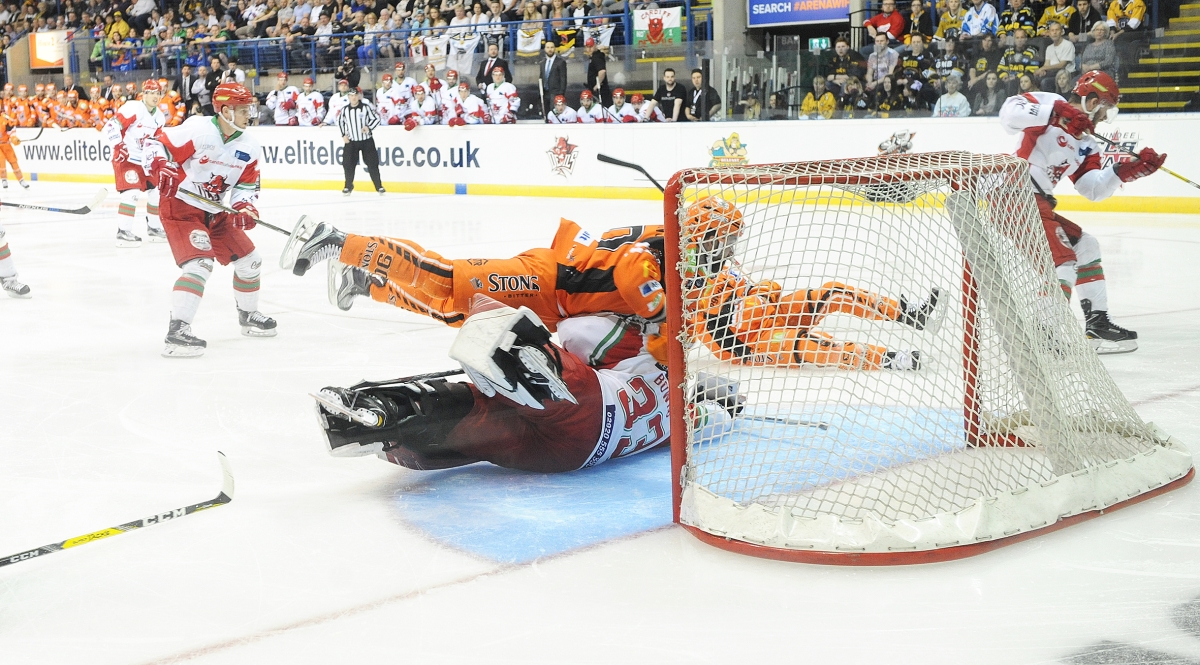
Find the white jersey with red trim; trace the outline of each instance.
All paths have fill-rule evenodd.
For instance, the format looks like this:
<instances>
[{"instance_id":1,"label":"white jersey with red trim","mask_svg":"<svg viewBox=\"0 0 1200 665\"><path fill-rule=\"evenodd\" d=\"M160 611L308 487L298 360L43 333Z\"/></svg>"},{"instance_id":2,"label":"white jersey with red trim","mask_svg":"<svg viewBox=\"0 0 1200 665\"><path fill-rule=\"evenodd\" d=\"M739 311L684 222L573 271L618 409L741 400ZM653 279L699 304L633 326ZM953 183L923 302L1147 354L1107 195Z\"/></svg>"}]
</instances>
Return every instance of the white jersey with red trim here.
<instances>
[{"instance_id":1,"label":"white jersey with red trim","mask_svg":"<svg viewBox=\"0 0 1200 665\"><path fill-rule=\"evenodd\" d=\"M447 81L444 87L435 95L439 110L444 114L446 109L453 105L458 96L457 90L458 86L457 81L451 83Z\"/></svg>"},{"instance_id":2,"label":"white jersey with red trim","mask_svg":"<svg viewBox=\"0 0 1200 665\"><path fill-rule=\"evenodd\" d=\"M644 102L640 108L635 107L634 110L638 118L638 122L666 122L665 116L660 108L656 105L651 105Z\"/></svg>"},{"instance_id":3,"label":"white jersey with red trim","mask_svg":"<svg viewBox=\"0 0 1200 665\"><path fill-rule=\"evenodd\" d=\"M585 124L600 123L604 123L608 121L608 115L601 105L593 103L590 109L581 105L577 112L577 122Z\"/></svg>"},{"instance_id":4,"label":"white jersey with red trim","mask_svg":"<svg viewBox=\"0 0 1200 665\"><path fill-rule=\"evenodd\" d=\"M1047 195L1052 194L1054 188L1064 176L1069 177L1080 194L1092 201L1099 201L1112 195L1122 184L1114 169L1102 169L1098 146L1091 136L1075 138L1058 126L1049 124L1055 102L1064 100L1060 95L1044 92L1028 92L1008 98L1002 106L999 115L1000 122L1008 133L1022 135L1015 155L1029 162L1031 179Z\"/></svg>"},{"instance_id":5,"label":"white jersey with red trim","mask_svg":"<svg viewBox=\"0 0 1200 665\"><path fill-rule=\"evenodd\" d=\"M440 121L441 115L434 100L431 96L426 96L423 102L418 102L415 97L409 104L407 110L404 115L405 119L415 116L422 125L437 125Z\"/></svg>"},{"instance_id":6,"label":"white jersey with red trim","mask_svg":"<svg viewBox=\"0 0 1200 665\"><path fill-rule=\"evenodd\" d=\"M294 86L289 85L282 90L273 90L267 95L265 103L268 109L272 110L274 114L274 124L279 126L292 124L292 119L296 118L299 123L299 114L298 103L301 92Z\"/></svg>"},{"instance_id":7,"label":"white jersey with red trim","mask_svg":"<svg viewBox=\"0 0 1200 665\"><path fill-rule=\"evenodd\" d=\"M123 142L128 151L130 162L141 165L149 163L143 160L144 145L157 131L165 125L166 119L161 110L157 107L150 111L141 100L130 100L121 106L114 117L107 122L104 128L103 138L111 147Z\"/></svg>"},{"instance_id":8,"label":"white jersey with red trim","mask_svg":"<svg viewBox=\"0 0 1200 665\"><path fill-rule=\"evenodd\" d=\"M338 118L342 110L349 105L348 94L343 94L339 92L333 95L329 100L327 105L328 107L324 120L324 124L336 126Z\"/></svg>"},{"instance_id":9,"label":"white jersey with red trim","mask_svg":"<svg viewBox=\"0 0 1200 665\"><path fill-rule=\"evenodd\" d=\"M658 365L645 347L645 338L639 331L627 329L617 317L610 315L590 315L569 318L559 322L557 331L562 347L594 368L600 385L603 402L601 434L592 453L581 468L587 468L618 458L642 452L669 441L668 381L665 369Z\"/></svg>"},{"instance_id":10,"label":"white jersey with red trim","mask_svg":"<svg viewBox=\"0 0 1200 665\"><path fill-rule=\"evenodd\" d=\"M192 116L179 126L161 128L153 139L146 142L147 157L152 161L157 155L177 163L184 174L178 190L193 192L210 201L221 201L225 192L230 191L229 207L242 202L256 205L259 189L259 168L261 161L261 149L257 141L244 132L237 132L227 140L222 136L217 117ZM181 195L175 195L179 200L207 212L220 213L221 209Z\"/></svg>"},{"instance_id":11,"label":"white jersey with red trim","mask_svg":"<svg viewBox=\"0 0 1200 665\"><path fill-rule=\"evenodd\" d=\"M301 93L297 101L299 122L301 126L315 126L320 124L325 112L325 103L324 96L315 90L307 94Z\"/></svg>"},{"instance_id":12,"label":"white jersey with red trim","mask_svg":"<svg viewBox=\"0 0 1200 665\"><path fill-rule=\"evenodd\" d=\"M442 123L447 125L452 118L461 118L468 124L481 124L486 122L488 112L486 104L477 95L469 94L465 100L456 94L453 99L453 105L447 106L443 111Z\"/></svg>"},{"instance_id":13,"label":"white jersey with red trim","mask_svg":"<svg viewBox=\"0 0 1200 665\"><path fill-rule=\"evenodd\" d=\"M410 97L402 97L401 90L393 84L385 88L380 86L375 95L375 104L382 124L392 124L394 118L402 120L404 116L403 110L407 108Z\"/></svg>"},{"instance_id":14,"label":"white jersey with red trim","mask_svg":"<svg viewBox=\"0 0 1200 665\"><path fill-rule=\"evenodd\" d=\"M626 101L619 107L615 104L611 105L608 110L612 117L612 122L639 122L639 116L630 103Z\"/></svg>"},{"instance_id":15,"label":"white jersey with red trim","mask_svg":"<svg viewBox=\"0 0 1200 665\"><path fill-rule=\"evenodd\" d=\"M494 123L515 122L515 117L520 105L520 99L514 84L507 82L503 82L498 85L493 83L487 85L486 91L488 107Z\"/></svg>"},{"instance_id":16,"label":"white jersey with red trim","mask_svg":"<svg viewBox=\"0 0 1200 665\"><path fill-rule=\"evenodd\" d=\"M546 119L549 124L574 124L578 122L578 117L575 110L568 106L564 106L564 110L560 115L552 108L547 114Z\"/></svg>"},{"instance_id":17,"label":"white jersey with red trim","mask_svg":"<svg viewBox=\"0 0 1200 665\"><path fill-rule=\"evenodd\" d=\"M395 80L389 92L390 96L397 100L397 106L401 107L408 104L414 97L412 90L417 84L414 78L405 76L402 80Z\"/></svg>"}]
</instances>

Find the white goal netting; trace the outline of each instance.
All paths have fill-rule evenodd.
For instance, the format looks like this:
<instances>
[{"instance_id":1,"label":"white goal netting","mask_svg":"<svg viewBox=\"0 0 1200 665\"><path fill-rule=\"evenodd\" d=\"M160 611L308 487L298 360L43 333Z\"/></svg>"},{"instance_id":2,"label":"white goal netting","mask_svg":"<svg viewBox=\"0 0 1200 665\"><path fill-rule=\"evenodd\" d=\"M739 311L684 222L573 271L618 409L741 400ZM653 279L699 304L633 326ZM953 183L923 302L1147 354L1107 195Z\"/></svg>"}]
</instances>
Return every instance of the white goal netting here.
<instances>
[{"instance_id":1,"label":"white goal netting","mask_svg":"<svg viewBox=\"0 0 1200 665\"><path fill-rule=\"evenodd\" d=\"M679 345L671 376L683 398L673 430L680 476L679 521L714 536L794 552L898 554L977 545L1052 526L1061 519L1116 505L1190 476L1191 460L1184 447L1138 417L1099 362L1059 288L1023 159L962 153L934 153L824 162L693 170L678 173L667 196L668 244L678 248L679 283L672 291L670 328Z\"/></svg>"}]
</instances>

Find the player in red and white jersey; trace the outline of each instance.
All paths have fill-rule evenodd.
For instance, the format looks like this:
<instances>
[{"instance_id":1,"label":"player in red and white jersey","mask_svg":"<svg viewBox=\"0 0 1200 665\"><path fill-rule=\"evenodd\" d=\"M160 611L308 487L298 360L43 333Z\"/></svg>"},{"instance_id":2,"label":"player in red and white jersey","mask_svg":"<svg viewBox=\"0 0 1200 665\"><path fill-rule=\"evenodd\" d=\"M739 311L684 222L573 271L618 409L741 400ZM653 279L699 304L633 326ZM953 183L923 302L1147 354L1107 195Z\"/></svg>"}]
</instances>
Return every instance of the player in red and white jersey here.
<instances>
[{"instance_id":1,"label":"player in red and white jersey","mask_svg":"<svg viewBox=\"0 0 1200 665\"><path fill-rule=\"evenodd\" d=\"M171 318L163 355L169 357L193 357L203 354L207 344L193 335L190 329L215 262L234 267L233 287L242 335L257 337L275 336L276 321L258 312L259 291L262 259L246 232L256 225L261 147L244 130L256 113L257 101L245 87L236 83L223 83L213 91L212 104L217 118L194 116L177 127L162 128L146 146L150 173L162 192L163 221L175 261L183 271L172 291ZM221 202L228 191L231 214L214 204Z\"/></svg>"},{"instance_id":2,"label":"player in red and white jersey","mask_svg":"<svg viewBox=\"0 0 1200 665\"><path fill-rule=\"evenodd\" d=\"M280 72L277 77L274 89L268 94L265 103L268 109L273 111L275 126L296 126L300 125L298 103L300 92L297 88L288 84L288 73Z\"/></svg>"},{"instance_id":3,"label":"player in red and white jersey","mask_svg":"<svg viewBox=\"0 0 1200 665\"><path fill-rule=\"evenodd\" d=\"M553 102L553 107L547 114L546 120L548 124L573 124L578 122L578 118L575 110L567 106L564 95L555 95Z\"/></svg>"},{"instance_id":4,"label":"player in red and white jersey","mask_svg":"<svg viewBox=\"0 0 1200 665\"><path fill-rule=\"evenodd\" d=\"M320 125L325 113L325 101L323 95L314 89L314 82L311 77L307 77L303 80L301 92L297 100L299 126L315 126Z\"/></svg>"},{"instance_id":5,"label":"player in red and white jersey","mask_svg":"<svg viewBox=\"0 0 1200 665\"><path fill-rule=\"evenodd\" d=\"M1070 178L1077 192L1092 202L1108 198L1123 184L1156 172L1167 157L1147 147L1143 149L1136 160L1116 164L1111 168L1102 168L1099 148L1090 134L1096 122L1111 120L1117 110L1119 91L1115 82L1104 72L1090 71L1079 78L1069 101L1053 93L1031 92L1010 97L1000 109L999 119L1007 132L1022 135L1016 154L1028 162L1037 202L1062 289L1069 299L1072 289L1077 289L1087 322L1087 334L1098 353L1119 353L1137 350L1137 333L1113 324L1108 317L1107 292L1098 241L1071 221L1055 213L1054 188L1063 177Z\"/></svg>"},{"instance_id":6,"label":"player in red and white jersey","mask_svg":"<svg viewBox=\"0 0 1200 665\"><path fill-rule=\"evenodd\" d=\"M342 110L349 105L349 93L350 89L348 80L340 79L337 85L337 91L328 101L328 109L324 118L323 123L327 125L337 126L338 119Z\"/></svg>"},{"instance_id":7,"label":"player in red and white jersey","mask_svg":"<svg viewBox=\"0 0 1200 665\"><path fill-rule=\"evenodd\" d=\"M400 61L395 65L393 73L393 85L396 89L394 95L397 101L398 108L401 108L409 102L412 98L412 88L417 85L416 79L406 75L406 66L404 62Z\"/></svg>"},{"instance_id":8,"label":"player in red and white jersey","mask_svg":"<svg viewBox=\"0 0 1200 665\"><path fill-rule=\"evenodd\" d=\"M448 105L452 105L458 96L458 90L459 78L456 70L450 69L446 71L442 88L437 96L436 102L440 111L444 112Z\"/></svg>"},{"instance_id":9,"label":"player in red and white jersey","mask_svg":"<svg viewBox=\"0 0 1200 665\"><path fill-rule=\"evenodd\" d=\"M630 103L639 122L665 122L665 117L660 108L655 104L650 104L646 103L643 94L636 93L631 96Z\"/></svg>"},{"instance_id":10,"label":"player in red and white jersey","mask_svg":"<svg viewBox=\"0 0 1200 665\"><path fill-rule=\"evenodd\" d=\"M507 307L484 298L488 305L475 308L449 351L471 378L471 383L434 380L393 382L355 389L325 388L318 397L320 420L329 452L335 456L376 455L393 463L419 470L446 468L483 461L509 468L538 472L564 472L587 468L653 448L669 440L667 372L646 351L641 331L628 329L614 316L586 316L562 321L558 329L562 346L551 343L549 332L529 309Z\"/></svg>"},{"instance_id":11,"label":"player in red and white jersey","mask_svg":"<svg viewBox=\"0 0 1200 665\"><path fill-rule=\"evenodd\" d=\"M492 72L493 82L486 87L486 99L493 124L511 124L516 122L516 114L520 106L520 99L514 85L505 80L503 67L495 67Z\"/></svg>"},{"instance_id":12,"label":"player in red and white jersey","mask_svg":"<svg viewBox=\"0 0 1200 665\"><path fill-rule=\"evenodd\" d=\"M639 121L636 112L631 104L626 100L623 88L616 88L613 92L612 105L607 109L610 117L610 122L635 123Z\"/></svg>"},{"instance_id":13,"label":"player in red and white jersey","mask_svg":"<svg viewBox=\"0 0 1200 665\"><path fill-rule=\"evenodd\" d=\"M165 123L165 118L158 106L162 90L157 80L149 79L142 84L141 99L131 99L120 106L113 118L106 123L103 132L104 141L112 147L112 161L116 189L121 194L118 210L118 231L116 239L116 247L138 247L142 239L133 233L133 222L140 192L147 192L147 238L152 242L164 242L166 238L159 217L159 194L144 168L149 164L144 158L144 145Z\"/></svg>"},{"instance_id":14,"label":"player in red and white jersey","mask_svg":"<svg viewBox=\"0 0 1200 665\"><path fill-rule=\"evenodd\" d=\"M436 76L436 66L431 63L427 63L424 69L425 79L420 85L426 90L426 95L434 101L435 104L440 114L444 82Z\"/></svg>"},{"instance_id":15,"label":"player in red and white jersey","mask_svg":"<svg viewBox=\"0 0 1200 665\"><path fill-rule=\"evenodd\" d=\"M463 81L458 84L455 96L452 100L452 104L443 111L443 123L449 126L464 126L468 124L483 124L489 119L486 104L478 97L472 94L470 83Z\"/></svg>"},{"instance_id":16,"label":"player in red and white jersey","mask_svg":"<svg viewBox=\"0 0 1200 665\"><path fill-rule=\"evenodd\" d=\"M381 76L381 85L375 92L374 100L376 109L380 117L381 124L388 125L402 124L404 118L400 110L407 106L407 102L400 104L398 88L394 84L393 75L386 73Z\"/></svg>"},{"instance_id":17,"label":"player in red and white jersey","mask_svg":"<svg viewBox=\"0 0 1200 665\"><path fill-rule=\"evenodd\" d=\"M576 113L578 123L589 124L607 122L607 113L602 106L595 102L593 93L589 90L583 90L580 95L580 106Z\"/></svg>"},{"instance_id":18,"label":"player in red and white jersey","mask_svg":"<svg viewBox=\"0 0 1200 665\"><path fill-rule=\"evenodd\" d=\"M440 123L441 115L432 96L427 94L423 85L418 85L413 88L414 97L405 112L404 128L410 131L421 125L434 125Z\"/></svg>"}]
</instances>

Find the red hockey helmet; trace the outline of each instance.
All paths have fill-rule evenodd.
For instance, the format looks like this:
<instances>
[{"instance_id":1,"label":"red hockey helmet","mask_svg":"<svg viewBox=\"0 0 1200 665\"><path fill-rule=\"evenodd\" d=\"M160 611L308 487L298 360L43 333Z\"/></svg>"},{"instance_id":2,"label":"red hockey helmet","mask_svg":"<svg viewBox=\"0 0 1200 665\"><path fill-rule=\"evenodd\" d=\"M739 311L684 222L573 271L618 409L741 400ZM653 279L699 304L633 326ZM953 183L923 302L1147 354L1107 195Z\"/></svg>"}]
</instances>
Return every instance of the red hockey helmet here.
<instances>
[{"instance_id":1,"label":"red hockey helmet","mask_svg":"<svg viewBox=\"0 0 1200 665\"><path fill-rule=\"evenodd\" d=\"M237 83L224 83L217 86L212 95L212 102L214 110L218 113L221 113L222 109L229 106L255 105L255 99L251 93L242 85Z\"/></svg>"},{"instance_id":2,"label":"red hockey helmet","mask_svg":"<svg viewBox=\"0 0 1200 665\"><path fill-rule=\"evenodd\" d=\"M590 90L583 90L580 94L580 101L587 99L593 99L594 95Z\"/></svg>"},{"instance_id":3,"label":"red hockey helmet","mask_svg":"<svg viewBox=\"0 0 1200 665\"><path fill-rule=\"evenodd\" d=\"M1101 101L1116 107L1119 101L1119 89L1114 80L1105 72L1094 70L1081 75L1072 91L1082 99L1086 99L1089 94L1096 94Z\"/></svg>"},{"instance_id":4,"label":"red hockey helmet","mask_svg":"<svg viewBox=\"0 0 1200 665\"><path fill-rule=\"evenodd\" d=\"M162 92L162 88L158 80L154 79L147 79L142 84L141 88L143 92Z\"/></svg>"},{"instance_id":5,"label":"red hockey helmet","mask_svg":"<svg viewBox=\"0 0 1200 665\"><path fill-rule=\"evenodd\" d=\"M419 93L423 94L426 92L424 87L419 84L414 86L411 89L414 94Z\"/></svg>"},{"instance_id":6,"label":"red hockey helmet","mask_svg":"<svg viewBox=\"0 0 1200 665\"><path fill-rule=\"evenodd\" d=\"M393 77L392 75L388 73L384 73L381 78L381 80L386 81L393 81Z\"/></svg>"},{"instance_id":7,"label":"red hockey helmet","mask_svg":"<svg viewBox=\"0 0 1200 665\"><path fill-rule=\"evenodd\" d=\"M640 93L634 93L631 97L631 104L638 104L644 102L644 96Z\"/></svg>"}]
</instances>

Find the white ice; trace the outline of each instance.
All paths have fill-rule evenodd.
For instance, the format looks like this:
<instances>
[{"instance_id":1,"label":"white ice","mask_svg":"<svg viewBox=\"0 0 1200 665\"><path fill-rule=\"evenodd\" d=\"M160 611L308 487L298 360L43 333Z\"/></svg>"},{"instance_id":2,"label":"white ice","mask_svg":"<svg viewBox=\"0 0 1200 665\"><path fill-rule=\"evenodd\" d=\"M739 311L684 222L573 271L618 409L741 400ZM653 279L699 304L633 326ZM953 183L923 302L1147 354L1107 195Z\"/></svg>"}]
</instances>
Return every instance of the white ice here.
<instances>
[{"instance_id":1,"label":"white ice","mask_svg":"<svg viewBox=\"0 0 1200 665\"><path fill-rule=\"evenodd\" d=\"M115 249L115 196L85 218L3 208L0 213L22 279L34 290L28 302L0 297L0 554L14 553L212 497L220 486L215 450L228 454L238 486L229 506L0 569L0 664L287 663L665 663L796 662L887 663L1200 662L1200 483L1068 529L962 561L924 566L864 569L812 566L752 559L712 549L675 527L662 526L521 563L503 563L431 538L412 524L420 518L397 507L409 492L433 498L450 486L373 458L334 459L323 448L307 392L330 386L454 367L445 355L454 332L425 319L366 300L344 314L326 303L324 271L298 279L275 265L284 238L262 228L251 232L266 259L261 309L279 321L279 337L257 340L239 336L228 267L215 270L194 327L210 348L201 360L160 358L176 269L165 244ZM1200 215L1067 214L1102 240L1114 320L1141 333L1141 350L1103 361L1140 413L1200 453L1200 294L1195 287ZM561 214L596 229L662 219L654 202L354 194L350 199L329 191L265 191L262 209L267 219L289 227L304 212L351 231L407 236L452 257L505 256L548 242ZM99 186L37 182L29 192L0 192L3 201L82 205ZM542 481L508 472L488 475L494 487Z\"/></svg>"}]
</instances>

